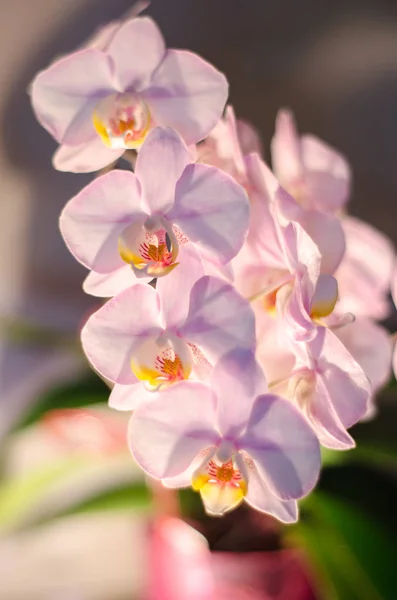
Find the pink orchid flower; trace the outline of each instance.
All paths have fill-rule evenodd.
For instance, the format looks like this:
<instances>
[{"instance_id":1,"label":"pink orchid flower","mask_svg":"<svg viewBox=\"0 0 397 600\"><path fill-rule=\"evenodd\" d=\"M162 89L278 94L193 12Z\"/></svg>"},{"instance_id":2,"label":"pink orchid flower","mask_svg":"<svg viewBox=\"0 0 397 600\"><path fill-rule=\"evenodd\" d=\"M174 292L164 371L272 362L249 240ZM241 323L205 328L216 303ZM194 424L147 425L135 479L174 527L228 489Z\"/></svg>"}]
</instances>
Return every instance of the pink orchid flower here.
<instances>
[{"instance_id":1,"label":"pink orchid flower","mask_svg":"<svg viewBox=\"0 0 397 600\"><path fill-rule=\"evenodd\" d=\"M258 346L258 360L270 377L278 377L271 384L271 388L294 402L300 409L309 421L323 446L334 449L348 449L354 447L354 441L346 430L367 415L370 405L371 385L362 368L334 333L326 327L319 326L313 339L307 342L296 342L293 354L290 348L274 347L274 334L263 338Z\"/></svg>"},{"instance_id":2,"label":"pink orchid flower","mask_svg":"<svg viewBox=\"0 0 397 600\"><path fill-rule=\"evenodd\" d=\"M138 149L153 125L174 127L190 145L204 138L215 125L221 116L228 95L228 85L224 75L197 55L184 50L166 50L162 35L154 21L146 16L128 20L113 30L94 47L85 48L62 58L37 75L33 82L31 90L33 108L40 123L61 145L53 159L54 166L59 170L79 172L95 171L117 160L126 149Z\"/></svg>"},{"instance_id":3,"label":"pink orchid flower","mask_svg":"<svg viewBox=\"0 0 397 600\"><path fill-rule=\"evenodd\" d=\"M236 281L236 285L240 292L252 300L256 318L256 326L258 339L265 335L268 324L268 314L279 316L280 334L287 343L289 338L302 341L314 337L318 321L329 315L333 311L338 295L337 282L333 276L321 273L321 255L316 245L299 223L289 220L289 197L280 193L272 206L274 217L274 230L278 245L279 267L268 269L266 264L250 263L250 255L240 255L235 262Z\"/></svg>"},{"instance_id":4,"label":"pink orchid flower","mask_svg":"<svg viewBox=\"0 0 397 600\"><path fill-rule=\"evenodd\" d=\"M347 350L360 366L363 370L371 385L371 397L367 413L362 417L367 420L375 415L377 411L375 394L387 384L391 377L392 359L392 342L388 331L382 326L365 317L360 317L355 318L355 321L345 327L341 327L334 331L335 335L339 338Z\"/></svg>"},{"instance_id":5,"label":"pink orchid flower","mask_svg":"<svg viewBox=\"0 0 397 600\"><path fill-rule=\"evenodd\" d=\"M320 275L313 285L306 272L294 285L288 284L280 289L276 296L277 320L271 318L265 297L252 304L256 317L256 327L258 343L258 356L267 376L270 381L286 382L294 368L296 352L301 353L299 342L312 340L324 325L330 329L343 344L347 353L358 363L371 385L371 400L366 414L361 417L366 418L375 413L374 394L389 380L391 365L391 344L387 330L364 317L354 318L351 313L344 313L340 309L338 297L338 288L336 280L331 275ZM288 388L284 392L288 397Z\"/></svg>"},{"instance_id":6,"label":"pink orchid flower","mask_svg":"<svg viewBox=\"0 0 397 600\"><path fill-rule=\"evenodd\" d=\"M222 264L227 263L235 256L242 245L248 229L249 205L244 189L230 177L214 167L191 163L189 152L179 135L171 129L156 128L148 136L138 156L135 172L113 171L97 178L67 204L60 217L60 228L69 250L85 266L92 270L85 283L84 291L100 296L113 295L133 284L137 277L147 280L169 274L178 265L178 240L193 242L207 261L211 255Z\"/></svg>"},{"instance_id":7,"label":"pink orchid flower","mask_svg":"<svg viewBox=\"0 0 397 600\"><path fill-rule=\"evenodd\" d=\"M209 276L202 277L202 267L200 261L190 261L166 278L157 281L156 289L148 285L139 283L125 290L108 302L89 318L82 331L83 348L94 369L107 380L115 383L109 401L111 407L121 410L132 410L154 391L166 388L175 382L189 378L205 378L214 362L226 350L236 346L251 348L255 347L255 333L254 316L249 303L240 296L231 285L217 278Z\"/></svg>"},{"instance_id":8,"label":"pink orchid flower","mask_svg":"<svg viewBox=\"0 0 397 600\"><path fill-rule=\"evenodd\" d=\"M321 256L321 273L333 274L343 258L345 250L345 242L343 230L340 221L336 216L325 213L315 209L308 209L300 205L280 184L269 168L260 158L257 154L252 154L244 159L248 170L250 184L255 193L255 201L251 205L251 215L250 228L247 240L247 250L250 255L250 264L261 264L274 271L285 269L284 248L278 232L279 226L278 222L281 217L284 224L290 221L298 223L312 239L318 248Z\"/></svg>"},{"instance_id":9,"label":"pink orchid flower","mask_svg":"<svg viewBox=\"0 0 397 600\"><path fill-rule=\"evenodd\" d=\"M391 308L389 298L392 280L395 257L394 247L390 239L374 227L352 216L344 216L341 220L346 239L346 253L343 261L337 271L336 276L338 280L340 292L339 310L346 312L351 312L357 316L369 317L378 320L386 318L389 314Z\"/></svg>"},{"instance_id":10,"label":"pink orchid flower","mask_svg":"<svg viewBox=\"0 0 397 600\"><path fill-rule=\"evenodd\" d=\"M215 166L221 169L230 175L242 185L248 189L249 187L248 175L244 159L245 155L255 152L261 155L262 149L262 144L258 133L249 122L241 120L237 120L232 106L228 105L225 111L225 115L218 123L208 136L198 147L198 161Z\"/></svg>"},{"instance_id":11,"label":"pink orchid flower","mask_svg":"<svg viewBox=\"0 0 397 600\"><path fill-rule=\"evenodd\" d=\"M309 420L323 445L332 448L349 448L355 443L345 430L366 415L370 405L371 386L363 370L346 348L325 324L338 329L355 319L351 314L334 316L332 323L327 319L334 309L338 296L337 281L333 276L319 273L319 256L312 241L297 223L289 223L284 229L286 256L296 274L293 281L279 288L275 296L278 321L278 345L287 347L295 357L295 363L291 370L290 362L284 359L286 368L285 378L289 381L287 395L298 405ZM256 307L257 333L259 340L259 353L264 359L262 340L268 333L268 320L261 318L265 310ZM382 371L384 363L383 356L378 360ZM379 376L378 370L374 367L375 378Z\"/></svg>"},{"instance_id":12,"label":"pink orchid flower","mask_svg":"<svg viewBox=\"0 0 397 600\"><path fill-rule=\"evenodd\" d=\"M129 428L129 445L134 458L147 473L170 487L192 486L199 491L208 514L221 515L237 506L243 499L256 509L270 514L284 522L297 521L296 499L306 495L314 486L319 474L320 458L318 441L306 421L288 401L268 392L263 373L256 362L252 352L237 348L223 356L213 370L210 386L203 382L181 382L159 394L153 401L143 404L133 413Z\"/></svg>"},{"instance_id":13,"label":"pink orchid flower","mask_svg":"<svg viewBox=\"0 0 397 600\"><path fill-rule=\"evenodd\" d=\"M338 284L335 278L329 275L319 275L314 291L311 296L309 290L313 289L305 276L290 291L283 287L283 293L277 294L278 314L282 314L279 330L282 334L284 339L293 340L292 345L293 353L295 349L294 342L305 341L310 341L316 334L318 327L325 326L332 330L342 342L346 349L362 368L371 385L371 401L379 389L385 385L390 378L391 364L391 344L388 333L384 328L365 317L356 318L352 313L343 313L338 301ZM373 415L375 411L374 404L372 400L365 416Z\"/></svg>"},{"instance_id":14,"label":"pink orchid flower","mask_svg":"<svg viewBox=\"0 0 397 600\"><path fill-rule=\"evenodd\" d=\"M321 257L315 244L298 223L290 222L279 230L283 236L286 261L293 279L279 288L275 296L276 310L280 318L281 329L285 337L293 341L308 341L315 336L317 327L323 323L323 319L332 314L338 298L338 282L332 275L320 273L321 265ZM339 326L354 319L352 315L343 315L335 319L335 326Z\"/></svg>"},{"instance_id":15,"label":"pink orchid flower","mask_svg":"<svg viewBox=\"0 0 397 600\"><path fill-rule=\"evenodd\" d=\"M351 173L349 165L344 156L313 135L305 135L299 137L292 113L284 109L279 111L276 120L276 130L271 145L273 169L282 186L304 207L309 210L317 210L332 214L344 207L348 199L351 183Z\"/></svg>"}]
</instances>

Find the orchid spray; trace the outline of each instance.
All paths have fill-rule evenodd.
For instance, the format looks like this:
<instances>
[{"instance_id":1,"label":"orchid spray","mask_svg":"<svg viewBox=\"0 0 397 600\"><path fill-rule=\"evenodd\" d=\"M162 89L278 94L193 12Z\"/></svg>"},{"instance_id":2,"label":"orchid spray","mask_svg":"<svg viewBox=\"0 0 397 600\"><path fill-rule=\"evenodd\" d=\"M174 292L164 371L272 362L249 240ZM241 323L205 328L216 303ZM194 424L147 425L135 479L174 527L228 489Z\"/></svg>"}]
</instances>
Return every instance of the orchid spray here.
<instances>
[{"instance_id":1,"label":"orchid spray","mask_svg":"<svg viewBox=\"0 0 397 600\"><path fill-rule=\"evenodd\" d=\"M131 412L127 443L135 460L149 476L167 488L190 487L200 493L208 515L223 515L243 502L286 523L298 520L297 501L314 489L321 467L320 446L343 450L355 446L347 428L375 413L374 395L389 379L392 363L392 340L376 320L386 316L394 268L394 249L384 235L346 213L352 173L345 157L313 135L299 136L291 111L279 111L271 147L273 170L263 161L258 133L247 123L236 119L232 106L227 106L228 84L225 76L203 59L188 51L167 49L156 23L147 16L135 16L106 27L82 49L60 58L36 76L31 87L32 106L39 121L60 145L53 159L55 169L76 172L105 170L66 204L60 218L61 233L69 250L89 271L83 285L85 292L108 300L88 319L81 332L82 346L91 366L110 386L110 407ZM117 169L119 159L126 159L123 169Z\"/></svg>"}]
</instances>

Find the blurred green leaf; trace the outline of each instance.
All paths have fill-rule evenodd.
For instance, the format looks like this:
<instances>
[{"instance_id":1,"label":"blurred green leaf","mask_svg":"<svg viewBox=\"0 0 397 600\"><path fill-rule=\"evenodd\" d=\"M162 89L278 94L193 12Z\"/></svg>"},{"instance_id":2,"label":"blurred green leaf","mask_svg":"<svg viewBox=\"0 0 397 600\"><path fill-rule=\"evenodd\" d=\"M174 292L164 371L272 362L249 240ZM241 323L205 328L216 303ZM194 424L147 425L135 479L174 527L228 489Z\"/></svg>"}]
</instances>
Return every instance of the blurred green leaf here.
<instances>
[{"instance_id":1,"label":"blurred green leaf","mask_svg":"<svg viewBox=\"0 0 397 600\"><path fill-rule=\"evenodd\" d=\"M356 463L371 464L386 466L397 467L397 438L396 434L397 412L397 398L394 390L389 389L384 392L382 397L378 402L379 410L373 419L369 421L359 423L349 431L356 442L356 448L348 451L341 451L322 448L322 462L324 466L327 466L346 463Z\"/></svg>"},{"instance_id":2,"label":"blurred green leaf","mask_svg":"<svg viewBox=\"0 0 397 600\"><path fill-rule=\"evenodd\" d=\"M141 509L147 509L151 502L151 495L146 485L142 482L129 482L121 486L103 491L76 503L66 510L60 512L52 518L56 518L72 514L83 513L98 511L120 511L124 510L129 511Z\"/></svg>"},{"instance_id":3,"label":"blurred green leaf","mask_svg":"<svg viewBox=\"0 0 397 600\"><path fill-rule=\"evenodd\" d=\"M388 462L397 466L397 438L396 434L397 412L397 403L394 390L393 392L388 391L379 404L379 411L375 418L367 422L361 423L352 428L351 433L356 442L356 449L352 452L363 461Z\"/></svg>"},{"instance_id":4,"label":"blurred green leaf","mask_svg":"<svg viewBox=\"0 0 397 600\"><path fill-rule=\"evenodd\" d=\"M77 408L102 403L107 403L109 397L110 391L107 385L94 373L88 373L85 377L80 380L57 387L50 390L33 404L29 408L22 416L21 420L15 425L14 430L19 430L37 421L50 410L59 409Z\"/></svg>"},{"instance_id":5,"label":"blurred green leaf","mask_svg":"<svg viewBox=\"0 0 397 600\"><path fill-rule=\"evenodd\" d=\"M319 588L325 600L396 600L397 594L396 559L397 555L397 521L395 510L397 503L397 484L394 473L380 472L372 468L354 465L343 465L325 469L319 488L302 502L301 520L298 524L286 530L287 538L305 548L321 581Z\"/></svg>"},{"instance_id":6,"label":"blurred green leaf","mask_svg":"<svg viewBox=\"0 0 397 600\"><path fill-rule=\"evenodd\" d=\"M6 531L17 530L33 526L67 515L83 512L105 510L134 510L148 508L151 498L140 473L128 454L106 456L74 454L54 461L12 479L4 481L0 487L0 530Z\"/></svg>"},{"instance_id":7,"label":"blurred green leaf","mask_svg":"<svg viewBox=\"0 0 397 600\"><path fill-rule=\"evenodd\" d=\"M51 486L61 480L66 478L73 473L81 466L81 457L73 456L56 461L17 478L2 482L0 489L0 530L11 528L23 520L25 515L35 503L39 502L41 498L45 496Z\"/></svg>"},{"instance_id":8,"label":"blurred green leaf","mask_svg":"<svg viewBox=\"0 0 397 600\"><path fill-rule=\"evenodd\" d=\"M190 488L180 488L178 491L179 500L181 509L181 512L184 517L201 521L207 518L201 498L198 492L189 487Z\"/></svg>"}]
</instances>

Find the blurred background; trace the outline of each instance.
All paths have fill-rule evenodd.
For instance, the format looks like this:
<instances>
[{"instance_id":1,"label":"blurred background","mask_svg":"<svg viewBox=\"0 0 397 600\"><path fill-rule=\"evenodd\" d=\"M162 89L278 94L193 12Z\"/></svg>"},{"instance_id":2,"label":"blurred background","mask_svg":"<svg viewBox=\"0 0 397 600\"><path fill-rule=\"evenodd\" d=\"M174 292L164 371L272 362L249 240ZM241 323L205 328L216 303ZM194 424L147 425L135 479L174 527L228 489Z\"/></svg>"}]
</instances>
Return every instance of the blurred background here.
<instances>
[{"instance_id":1,"label":"blurred background","mask_svg":"<svg viewBox=\"0 0 397 600\"><path fill-rule=\"evenodd\" d=\"M121 17L134 4L129 0L2 0L0 7L0 175L0 591L1 600L113 600L145 597L147 574L152 573L150 547L156 534L150 526L158 511L125 448L125 417L106 411L107 390L88 369L77 345L78 327L98 303L80 290L86 271L68 254L58 231L58 216L66 201L90 180L90 176L54 172L50 159L57 145L34 119L26 89L35 74L57 56L81 45L102 24ZM349 212L373 224L397 243L397 2L386 0L154 0L146 12L157 21L169 47L188 48L202 55L228 76L236 116L250 120L260 131L267 155L278 107L293 108L301 131L313 133L345 153L352 165L355 183ZM393 382L379 400L380 412L375 421L357 426L354 433L359 448L342 456L328 454L319 490L303 503L301 524L279 531L271 520L260 519L244 509L208 525L194 496L185 494L181 500L184 513L198 522L216 558L227 561L215 568L223 587L213 598L247 598L373 600L397 598L396 558L397 452L396 417L397 388ZM237 568L242 581L226 582ZM394 316L387 322L392 332L397 328ZM153 591L153 599L167 597Z\"/></svg>"}]
</instances>

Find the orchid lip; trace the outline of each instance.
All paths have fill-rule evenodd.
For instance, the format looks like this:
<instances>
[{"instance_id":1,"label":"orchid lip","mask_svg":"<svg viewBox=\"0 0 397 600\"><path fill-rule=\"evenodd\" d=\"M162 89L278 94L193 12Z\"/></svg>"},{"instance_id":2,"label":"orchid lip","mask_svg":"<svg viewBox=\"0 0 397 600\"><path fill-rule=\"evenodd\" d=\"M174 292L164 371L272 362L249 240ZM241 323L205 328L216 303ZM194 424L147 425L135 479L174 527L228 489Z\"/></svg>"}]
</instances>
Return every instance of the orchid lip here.
<instances>
[{"instance_id":1,"label":"orchid lip","mask_svg":"<svg viewBox=\"0 0 397 600\"><path fill-rule=\"evenodd\" d=\"M144 222L136 222L128 226L121 234L118 241L119 251L121 257L123 261L130 265L137 277L159 277L167 274L177 266L176 260L179 250L178 242L170 224L161 219L151 217Z\"/></svg>"},{"instance_id":2,"label":"orchid lip","mask_svg":"<svg viewBox=\"0 0 397 600\"><path fill-rule=\"evenodd\" d=\"M137 378L144 383L146 388L151 391L157 391L174 383L188 379L192 369L192 359L189 347L181 339L163 334L157 340L153 338L148 340L141 345L134 354L131 359L131 369Z\"/></svg>"},{"instance_id":3,"label":"orchid lip","mask_svg":"<svg viewBox=\"0 0 397 600\"><path fill-rule=\"evenodd\" d=\"M227 461L223 461L218 452L206 457L204 462L194 473L192 479L192 485L193 489L200 492L207 513L212 515L221 516L237 507L247 494L248 488L247 478L236 466L232 456Z\"/></svg>"},{"instance_id":4,"label":"orchid lip","mask_svg":"<svg viewBox=\"0 0 397 600\"><path fill-rule=\"evenodd\" d=\"M100 101L94 109L92 117L94 128L106 146L113 149L135 149L140 147L144 140L151 126L151 117L149 109L147 105L139 95L129 92L121 94L119 93L109 95Z\"/></svg>"}]
</instances>

